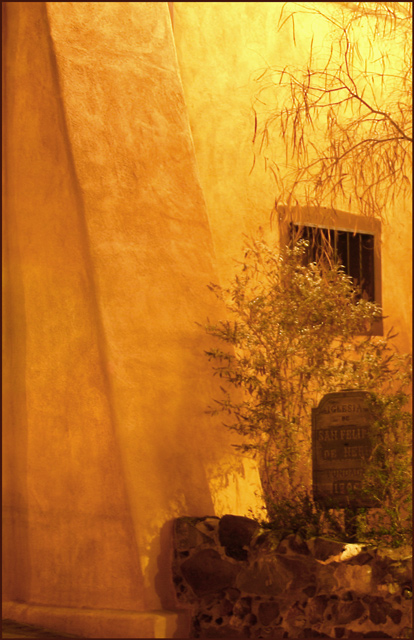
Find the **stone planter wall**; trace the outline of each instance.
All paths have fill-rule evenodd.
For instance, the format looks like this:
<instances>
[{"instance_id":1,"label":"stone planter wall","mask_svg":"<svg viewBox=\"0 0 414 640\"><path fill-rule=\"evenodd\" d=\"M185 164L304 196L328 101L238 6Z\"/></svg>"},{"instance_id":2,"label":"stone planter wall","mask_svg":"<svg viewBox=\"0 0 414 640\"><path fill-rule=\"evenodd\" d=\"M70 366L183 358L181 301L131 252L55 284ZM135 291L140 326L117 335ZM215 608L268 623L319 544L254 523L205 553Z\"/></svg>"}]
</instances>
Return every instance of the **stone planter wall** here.
<instances>
[{"instance_id":1,"label":"stone planter wall","mask_svg":"<svg viewBox=\"0 0 414 640\"><path fill-rule=\"evenodd\" d=\"M292 534L278 542L271 532L262 530L255 521L237 516L227 515L222 517L180 518L175 521L173 575L178 607L192 608L191 638L315 638L412 638L412 557L410 548L385 551L318 538L304 540Z\"/></svg>"}]
</instances>

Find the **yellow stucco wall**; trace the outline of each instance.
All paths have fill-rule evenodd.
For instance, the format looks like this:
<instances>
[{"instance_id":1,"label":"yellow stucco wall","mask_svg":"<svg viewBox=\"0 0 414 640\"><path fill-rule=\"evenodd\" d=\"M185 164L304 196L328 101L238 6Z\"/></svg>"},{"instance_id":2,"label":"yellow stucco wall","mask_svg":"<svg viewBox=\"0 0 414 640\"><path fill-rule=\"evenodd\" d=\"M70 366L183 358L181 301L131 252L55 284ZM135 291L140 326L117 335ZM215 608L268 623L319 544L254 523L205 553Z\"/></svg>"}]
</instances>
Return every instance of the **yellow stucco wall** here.
<instances>
[{"instance_id":1,"label":"yellow stucco wall","mask_svg":"<svg viewBox=\"0 0 414 640\"><path fill-rule=\"evenodd\" d=\"M254 154L260 145L252 145L255 124L253 107L258 111L259 127L270 113L272 89L268 88L265 99L259 93L267 81L256 81L267 67L303 66L307 63L312 39L313 55L321 67L330 54L331 35L328 22L307 11L301 11L291 3L266 2L174 2L174 37L202 185L205 196L220 277L223 283L234 275L235 259L240 259L244 234L256 233L260 227L273 238L278 239L277 219L269 232L269 218L278 192L271 173L265 171L264 156L285 163L284 145L273 146L261 156L257 154L253 171ZM408 267L412 258L412 201L400 201L387 212L388 222L382 225L381 243L382 265L382 305L387 319L384 324L385 332L393 325L399 333L396 343L401 351L411 351L412 313L412 273ZM327 13L337 10L337 3L317 3ZM290 12L295 11L294 23L295 43L293 39L292 19L279 28ZM363 55L367 39L361 36L360 49ZM337 207L345 210L348 203L338 199ZM263 105L257 98L267 100Z\"/></svg>"},{"instance_id":2,"label":"yellow stucco wall","mask_svg":"<svg viewBox=\"0 0 414 640\"><path fill-rule=\"evenodd\" d=\"M174 37L199 170L217 255L217 261L220 277L224 283L234 273L235 259L239 259L244 234L256 233L261 226L265 232L275 199L275 185L271 173L264 171L263 158L254 159L252 139L254 132L254 107L258 110L262 108L256 99L261 85L254 80L272 63L282 66L288 63L300 64L305 58L312 35L312 25L308 23L297 23L297 47L293 46L291 29L276 31L283 3L273 2L174 2ZM272 230L277 235L277 226Z\"/></svg>"},{"instance_id":3,"label":"yellow stucco wall","mask_svg":"<svg viewBox=\"0 0 414 640\"><path fill-rule=\"evenodd\" d=\"M71 625L77 609L143 612L174 608L170 568L171 522L175 516L248 512L257 488L257 471L234 453L231 437L217 421L204 413L217 385L203 352L210 342L197 323L217 316L217 303L206 285L217 278L210 229L198 176L174 49L168 3L22 3L5 3L4 206L4 369L5 373L4 426L4 599L62 610L63 631L79 632L88 628ZM140 619L129 632L135 638L165 631L150 629Z\"/></svg>"},{"instance_id":4,"label":"yellow stucco wall","mask_svg":"<svg viewBox=\"0 0 414 640\"><path fill-rule=\"evenodd\" d=\"M4 174L3 485L4 489L3 594L10 616L93 637L169 637L185 628L178 617L153 612L175 609L170 576L171 520L179 515L244 514L256 504L257 472L252 464L235 455L231 445L236 440L204 411L218 387L203 352L211 343L197 323L224 315L206 285L230 277L245 234L267 225L274 198L274 183L261 165L252 168L254 74L268 63L301 60L311 33L306 22L297 27L298 48L293 47L290 32L274 35L282 3L174 3L174 36L167 3L4 2ZM410 230L411 215L404 204L383 232L383 302L390 321L400 332L399 347L408 350L411 336Z\"/></svg>"}]
</instances>

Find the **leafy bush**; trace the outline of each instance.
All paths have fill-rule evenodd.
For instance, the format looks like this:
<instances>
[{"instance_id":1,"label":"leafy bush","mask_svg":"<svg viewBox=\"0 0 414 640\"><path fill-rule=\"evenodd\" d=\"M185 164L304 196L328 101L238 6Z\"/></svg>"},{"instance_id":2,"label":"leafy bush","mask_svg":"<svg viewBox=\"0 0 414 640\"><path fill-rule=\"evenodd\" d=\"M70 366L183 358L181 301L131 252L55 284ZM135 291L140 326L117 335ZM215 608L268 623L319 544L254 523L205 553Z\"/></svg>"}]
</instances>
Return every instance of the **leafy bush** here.
<instances>
[{"instance_id":1,"label":"leafy bush","mask_svg":"<svg viewBox=\"0 0 414 640\"><path fill-rule=\"evenodd\" d=\"M410 414L403 409L408 399L406 389L411 377L411 359L408 354L400 355L393 345L391 331L385 338L371 334L373 323L381 319L382 311L378 305L365 299L327 249L317 263L306 264L307 242L301 241L279 250L261 239L247 241L239 272L228 288L210 284L211 290L224 301L229 312L228 319L206 326L207 333L220 341L219 345L206 352L217 375L229 384L221 388L223 394L208 411L213 414L224 413L233 419L224 425L244 436L244 443L235 447L256 457L259 463L265 504L272 526L314 535L324 532L341 536L350 537L350 513L341 525L341 512L329 512L313 502L311 488L311 411L326 393L351 389L367 390L375 417L373 452L363 489L367 495L376 497L382 506L380 519L372 510L360 509L352 517L360 538L377 541L391 535L394 544L403 542L408 534L410 474ZM241 389L238 397L231 392L233 387ZM231 346L232 350L221 348L223 342Z\"/></svg>"}]
</instances>

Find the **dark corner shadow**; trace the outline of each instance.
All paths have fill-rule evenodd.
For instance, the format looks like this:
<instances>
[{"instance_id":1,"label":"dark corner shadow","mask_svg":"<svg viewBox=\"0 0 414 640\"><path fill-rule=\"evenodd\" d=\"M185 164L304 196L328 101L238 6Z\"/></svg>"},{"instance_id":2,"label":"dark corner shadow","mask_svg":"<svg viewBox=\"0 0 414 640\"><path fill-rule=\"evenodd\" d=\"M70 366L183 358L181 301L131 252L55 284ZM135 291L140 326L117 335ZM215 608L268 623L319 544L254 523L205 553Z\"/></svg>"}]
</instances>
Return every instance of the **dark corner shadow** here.
<instances>
[{"instance_id":1,"label":"dark corner shadow","mask_svg":"<svg viewBox=\"0 0 414 640\"><path fill-rule=\"evenodd\" d=\"M163 609L177 614L178 620L176 631L172 637L174 640L179 639L188 639L190 631L191 610L179 607L176 600L172 577L173 547L173 528L174 518L166 522L162 527L160 531L160 552L157 559L157 572L155 575L155 588Z\"/></svg>"}]
</instances>

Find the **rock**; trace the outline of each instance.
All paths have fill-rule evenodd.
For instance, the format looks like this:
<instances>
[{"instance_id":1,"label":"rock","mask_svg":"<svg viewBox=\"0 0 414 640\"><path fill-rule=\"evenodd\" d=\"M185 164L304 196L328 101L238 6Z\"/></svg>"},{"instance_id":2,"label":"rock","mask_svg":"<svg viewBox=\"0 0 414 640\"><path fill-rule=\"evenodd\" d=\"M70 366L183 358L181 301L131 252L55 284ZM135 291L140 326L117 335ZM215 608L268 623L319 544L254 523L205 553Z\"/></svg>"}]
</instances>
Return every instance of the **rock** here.
<instances>
[{"instance_id":1,"label":"rock","mask_svg":"<svg viewBox=\"0 0 414 640\"><path fill-rule=\"evenodd\" d=\"M290 629L296 634L298 629L304 629L307 625L307 621L305 613L303 608L299 606L298 602L295 602L284 617L285 622Z\"/></svg>"},{"instance_id":2,"label":"rock","mask_svg":"<svg viewBox=\"0 0 414 640\"><path fill-rule=\"evenodd\" d=\"M369 562L372 562L373 558L372 554L368 552L363 551L353 556L355 557L350 558L348 562L350 564L357 564L362 566L363 565Z\"/></svg>"},{"instance_id":3,"label":"rock","mask_svg":"<svg viewBox=\"0 0 414 640\"><path fill-rule=\"evenodd\" d=\"M218 541L218 535L219 517L207 517L200 520L195 526L198 531L203 535Z\"/></svg>"},{"instance_id":4,"label":"rock","mask_svg":"<svg viewBox=\"0 0 414 640\"><path fill-rule=\"evenodd\" d=\"M362 601L366 602L369 608L369 618L375 625L381 624L385 624L387 617L384 605L384 599L380 597L369 596L365 596Z\"/></svg>"},{"instance_id":5,"label":"rock","mask_svg":"<svg viewBox=\"0 0 414 640\"><path fill-rule=\"evenodd\" d=\"M309 585L309 586L303 589L303 593L308 597L311 598L315 595L316 591L316 586L314 585Z\"/></svg>"},{"instance_id":6,"label":"rock","mask_svg":"<svg viewBox=\"0 0 414 640\"><path fill-rule=\"evenodd\" d=\"M241 590L249 594L262 595L279 595L284 592L288 585L293 580L294 574L279 560L284 556L277 556L274 554L266 554L260 561L256 561L241 570L236 579L236 587Z\"/></svg>"},{"instance_id":7,"label":"rock","mask_svg":"<svg viewBox=\"0 0 414 640\"><path fill-rule=\"evenodd\" d=\"M260 527L257 532L253 535L250 544L250 550L258 550L259 548L265 550L270 550L275 551L278 545L281 541L283 537L282 533L278 532L274 530L262 530Z\"/></svg>"},{"instance_id":8,"label":"rock","mask_svg":"<svg viewBox=\"0 0 414 640\"><path fill-rule=\"evenodd\" d=\"M395 581L397 581L400 583L405 583L410 584L412 581L412 558L408 558L403 560L391 562L389 566L389 572Z\"/></svg>"},{"instance_id":9,"label":"rock","mask_svg":"<svg viewBox=\"0 0 414 640\"><path fill-rule=\"evenodd\" d=\"M400 610L392 608L387 612L387 614L391 619L393 623L397 625L401 622L402 617L402 613Z\"/></svg>"},{"instance_id":10,"label":"rock","mask_svg":"<svg viewBox=\"0 0 414 640\"><path fill-rule=\"evenodd\" d=\"M363 547L358 544L352 544L350 543L345 545L343 550L337 557L339 561L343 561L358 557L362 554Z\"/></svg>"},{"instance_id":11,"label":"rock","mask_svg":"<svg viewBox=\"0 0 414 640\"><path fill-rule=\"evenodd\" d=\"M316 580L317 590L319 594L329 594L333 593L338 589L339 585L334 573L334 567L338 565L336 565L334 563L327 565L323 565L319 567L316 573Z\"/></svg>"},{"instance_id":12,"label":"rock","mask_svg":"<svg viewBox=\"0 0 414 640\"><path fill-rule=\"evenodd\" d=\"M335 604L333 608L333 617L336 623L341 624L347 624L362 617L366 611L366 610L363 604L360 600L349 602L340 602Z\"/></svg>"},{"instance_id":13,"label":"rock","mask_svg":"<svg viewBox=\"0 0 414 640\"><path fill-rule=\"evenodd\" d=\"M312 599L307 608L307 614L309 623L314 624L321 622L324 616L326 610L328 606L329 599L329 595L319 595Z\"/></svg>"},{"instance_id":14,"label":"rock","mask_svg":"<svg viewBox=\"0 0 414 640\"><path fill-rule=\"evenodd\" d=\"M201 596L213 593L218 592L227 587L232 585L240 569L236 564L232 564L222 559L219 553L212 549L202 549L186 560L182 563L181 568L182 575L197 596Z\"/></svg>"},{"instance_id":15,"label":"rock","mask_svg":"<svg viewBox=\"0 0 414 640\"><path fill-rule=\"evenodd\" d=\"M219 612L221 616L231 616L233 613L234 605L230 600L226 599L225 599L220 602Z\"/></svg>"},{"instance_id":16,"label":"rock","mask_svg":"<svg viewBox=\"0 0 414 640\"><path fill-rule=\"evenodd\" d=\"M384 547L375 549L374 553L379 557L398 561L403 560L412 560L412 547L406 545L399 548L388 548Z\"/></svg>"},{"instance_id":17,"label":"rock","mask_svg":"<svg viewBox=\"0 0 414 640\"><path fill-rule=\"evenodd\" d=\"M240 630L229 625L228 625L217 628L214 626L202 631L197 637L204 638L239 638L241 639L249 637L243 630Z\"/></svg>"},{"instance_id":18,"label":"rock","mask_svg":"<svg viewBox=\"0 0 414 640\"><path fill-rule=\"evenodd\" d=\"M310 552L312 556L318 560L324 561L328 560L331 556L337 556L345 550L346 544L325 538L319 537L308 539L306 543Z\"/></svg>"},{"instance_id":19,"label":"rock","mask_svg":"<svg viewBox=\"0 0 414 640\"><path fill-rule=\"evenodd\" d=\"M265 532L251 519L225 515L221 520L213 518L187 519L176 527L173 583L180 603L193 604L193 638L227 637L277 640L285 638L322 638L407 637L412 625L411 607L412 589L412 559L406 554L388 554L356 544L349 545L320 537L305 541L292 533L282 540L270 530Z\"/></svg>"},{"instance_id":20,"label":"rock","mask_svg":"<svg viewBox=\"0 0 414 640\"><path fill-rule=\"evenodd\" d=\"M248 552L246 548L250 545L253 535L260 530L260 525L252 519L241 516L226 515L221 518L219 525L219 539L220 543L225 549L228 556L238 560L247 560Z\"/></svg>"},{"instance_id":21,"label":"rock","mask_svg":"<svg viewBox=\"0 0 414 640\"><path fill-rule=\"evenodd\" d=\"M241 594L239 590L234 588L230 588L226 589L225 593L228 599L232 602L236 602L240 596Z\"/></svg>"},{"instance_id":22,"label":"rock","mask_svg":"<svg viewBox=\"0 0 414 640\"><path fill-rule=\"evenodd\" d=\"M251 611L252 603L252 597L242 597L235 603L233 612L235 617L239 618L243 620Z\"/></svg>"},{"instance_id":23,"label":"rock","mask_svg":"<svg viewBox=\"0 0 414 640\"><path fill-rule=\"evenodd\" d=\"M258 613L259 622L266 626L268 625L279 616L280 612L280 608L279 604L275 601L269 601L265 602L261 602L259 606Z\"/></svg>"},{"instance_id":24,"label":"rock","mask_svg":"<svg viewBox=\"0 0 414 640\"><path fill-rule=\"evenodd\" d=\"M331 637L326 634L317 631L311 628L308 627L304 629L297 636L295 635L298 639L304 639L311 638L309 639L318 638L323 638L330 639Z\"/></svg>"},{"instance_id":25,"label":"rock","mask_svg":"<svg viewBox=\"0 0 414 640\"><path fill-rule=\"evenodd\" d=\"M308 546L298 534L290 534L282 539L278 546L276 550L278 554L295 555L299 554L302 555L309 555L310 553Z\"/></svg>"},{"instance_id":26,"label":"rock","mask_svg":"<svg viewBox=\"0 0 414 640\"><path fill-rule=\"evenodd\" d=\"M174 522L173 532L175 549L180 552L180 551L192 549L199 545L205 541L203 534L196 529L196 523L201 519L181 517L183 518L177 518Z\"/></svg>"},{"instance_id":27,"label":"rock","mask_svg":"<svg viewBox=\"0 0 414 640\"><path fill-rule=\"evenodd\" d=\"M292 580L290 584L290 589L302 591L303 586L306 584L315 584L315 575L319 568L319 566L311 556L307 558L300 555L295 556L291 555L288 556L277 554L277 559L280 566L284 567L285 570L289 571L292 576Z\"/></svg>"},{"instance_id":28,"label":"rock","mask_svg":"<svg viewBox=\"0 0 414 640\"><path fill-rule=\"evenodd\" d=\"M372 585L372 568L368 563L361 566L345 562L336 566L333 574L340 590L350 590L360 594L370 593Z\"/></svg>"}]
</instances>

